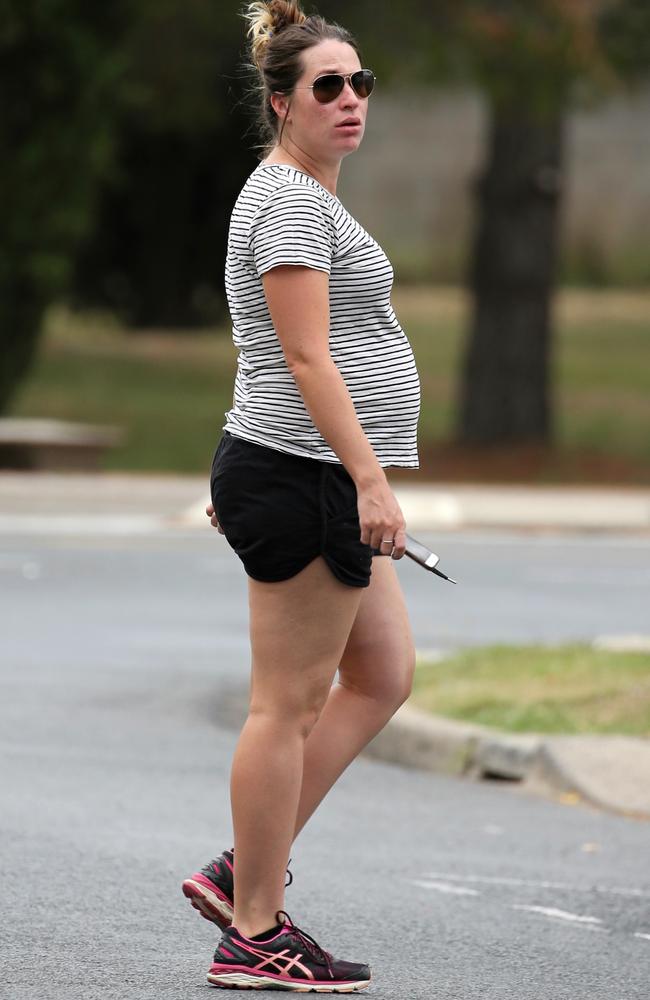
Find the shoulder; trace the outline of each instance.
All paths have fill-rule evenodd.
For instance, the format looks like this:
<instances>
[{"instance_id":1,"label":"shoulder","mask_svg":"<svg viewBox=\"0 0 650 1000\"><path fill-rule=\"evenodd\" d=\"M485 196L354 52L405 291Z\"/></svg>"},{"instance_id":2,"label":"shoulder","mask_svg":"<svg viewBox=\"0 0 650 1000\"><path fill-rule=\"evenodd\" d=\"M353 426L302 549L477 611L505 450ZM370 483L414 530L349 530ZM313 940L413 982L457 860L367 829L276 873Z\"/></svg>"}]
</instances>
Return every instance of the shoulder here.
<instances>
[{"instance_id":1,"label":"shoulder","mask_svg":"<svg viewBox=\"0 0 650 1000\"><path fill-rule=\"evenodd\" d=\"M316 179L303 172L285 164L274 164L256 170L250 175L241 193L248 192L249 197L256 202L255 215L264 210L270 211L277 206L285 210L293 208L297 212L303 211L309 213L320 212L324 218L334 221L336 209L340 204Z\"/></svg>"},{"instance_id":2,"label":"shoulder","mask_svg":"<svg viewBox=\"0 0 650 1000\"><path fill-rule=\"evenodd\" d=\"M324 254L331 260L338 244L337 223L330 200L337 202L314 178L285 165L273 165L272 169L257 170L250 180L262 174L263 189L249 215L248 238L251 249L266 248L270 246L301 247L305 252L309 249L310 260L319 254Z\"/></svg>"}]
</instances>

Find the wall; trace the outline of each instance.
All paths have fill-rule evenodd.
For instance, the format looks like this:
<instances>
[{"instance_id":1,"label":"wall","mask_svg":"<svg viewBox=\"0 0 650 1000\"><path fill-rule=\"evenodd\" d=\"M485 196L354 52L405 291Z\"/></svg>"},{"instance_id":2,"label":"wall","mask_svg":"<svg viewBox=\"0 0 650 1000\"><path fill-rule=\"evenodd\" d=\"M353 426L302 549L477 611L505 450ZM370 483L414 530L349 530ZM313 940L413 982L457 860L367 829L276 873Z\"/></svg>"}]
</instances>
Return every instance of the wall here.
<instances>
[{"instance_id":1,"label":"wall","mask_svg":"<svg viewBox=\"0 0 650 1000\"><path fill-rule=\"evenodd\" d=\"M365 138L360 150L343 162L338 193L341 200L387 251L395 267L397 280L431 280L450 282L462 280L472 221L472 182L480 169L484 149L485 103L478 93L434 91L372 96ZM593 283L650 284L650 88L633 97L617 97L593 110L574 110L568 118L566 136L566 182L562 226L562 275L565 279Z\"/></svg>"}]
</instances>

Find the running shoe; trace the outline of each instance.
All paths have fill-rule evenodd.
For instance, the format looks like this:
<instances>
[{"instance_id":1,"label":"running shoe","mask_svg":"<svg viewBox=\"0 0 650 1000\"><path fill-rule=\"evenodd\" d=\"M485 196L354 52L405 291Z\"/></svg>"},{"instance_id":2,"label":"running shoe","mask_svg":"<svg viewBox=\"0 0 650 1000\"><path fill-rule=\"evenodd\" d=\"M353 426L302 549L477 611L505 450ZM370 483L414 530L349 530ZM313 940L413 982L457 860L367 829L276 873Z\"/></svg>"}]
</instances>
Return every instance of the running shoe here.
<instances>
[{"instance_id":1,"label":"running shoe","mask_svg":"<svg viewBox=\"0 0 650 1000\"><path fill-rule=\"evenodd\" d=\"M370 984L371 974L368 965L338 960L322 949L310 935L296 927L284 911L277 911L276 918L279 928L269 932L269 937L248 939L231 926L225 930L214 954L214 959L207 976L209 985L224 988L241 988L284 990L300 992L351 992L363 989Z\"/></svg>"},{"instance_id":2,"label":"running shoe","mask_svg":"<svg viewBox=\"0 0 650 1000\"><path fill-rule=\"evenodd\" d=\"M200 871L195 873L182 883L182 892L191 902L193 907L199 911L205 918L216 923L223 929L232 924L234 891L233 883L234 871L233 850L225 850L221 855L204 866ZM293 879L292 873L287 869L289 879L285 887L289 886Z\"/></svg>"},{"instance_id":3,"label":"running shoe","mask_svg":"<svg viewBox=\"0 0 650 1000\"><path fill-rule=\"evenodd\" d=\"M234 867L233 850L225 850L221 855L204 866L200 871L196 872L182 883L182 892L205 918L216 923L222 928L228 927L232 921L234 906L233 901L234 893L233 889Z\"/></svg>"}]
</instances>

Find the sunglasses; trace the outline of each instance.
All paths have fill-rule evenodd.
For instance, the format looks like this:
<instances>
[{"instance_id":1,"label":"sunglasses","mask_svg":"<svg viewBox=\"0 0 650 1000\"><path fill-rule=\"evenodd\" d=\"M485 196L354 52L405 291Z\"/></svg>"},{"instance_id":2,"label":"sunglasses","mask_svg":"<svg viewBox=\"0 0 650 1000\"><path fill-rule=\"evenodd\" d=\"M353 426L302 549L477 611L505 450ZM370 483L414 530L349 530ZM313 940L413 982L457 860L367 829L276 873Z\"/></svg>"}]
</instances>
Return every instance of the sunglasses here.
<instances>
[{"instance_id":1,"label":"sunglasses","mask_svg":"<svg viewBox=\"0 0 650 1000\"><path fill-rule=\"evenodd\" d=\"M313 85L309 87L299 87L294 89L312 89L315 98L319 103L326 104L336 99L344 89L345 82L349 81L352 88L359 98L368 98L373 91L376 78L373 72L367 69L362 69L351 74L346 75L336 74L327 74L316 79Z\"/></svg>"}]
</instances>

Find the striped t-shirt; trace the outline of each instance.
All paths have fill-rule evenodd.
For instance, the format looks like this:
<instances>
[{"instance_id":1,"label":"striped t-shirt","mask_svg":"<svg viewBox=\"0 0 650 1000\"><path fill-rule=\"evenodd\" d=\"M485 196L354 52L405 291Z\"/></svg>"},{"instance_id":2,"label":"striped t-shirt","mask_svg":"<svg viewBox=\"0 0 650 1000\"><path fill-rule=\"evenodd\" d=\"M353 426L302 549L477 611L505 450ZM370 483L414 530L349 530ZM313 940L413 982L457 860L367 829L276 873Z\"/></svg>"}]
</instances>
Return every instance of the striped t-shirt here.
<instances>
[{"instance_id":1,"label":"striped t-shirt","mask_svg":"<svg viewBox=\"0 0 650 1000\"><path fill-rule=\"evenodd\" d=\"M280 451L335 463L341 461L312 422L296 382L288 367L267 306L261 276L275 266L283 264L303 265L329 273L330 353L348 388L360 423L381 466L418 467L417 429L420 401L419 379L412 350L389 302L394 272L383 250L330 192L309 174L285 164L261 164L251 173L238 197L230 218L225 279L235 345L239 352L232 407L226 414L225 428L230 434Z\"/></svg>"}]
</instances>

